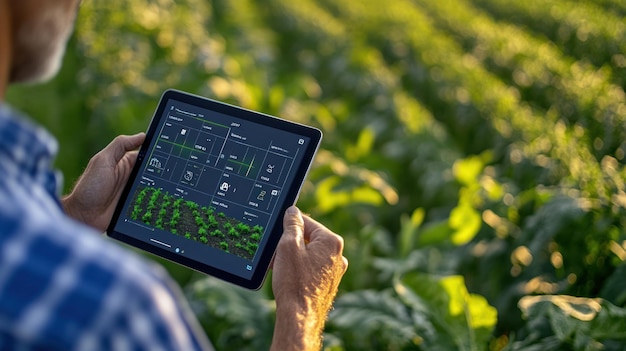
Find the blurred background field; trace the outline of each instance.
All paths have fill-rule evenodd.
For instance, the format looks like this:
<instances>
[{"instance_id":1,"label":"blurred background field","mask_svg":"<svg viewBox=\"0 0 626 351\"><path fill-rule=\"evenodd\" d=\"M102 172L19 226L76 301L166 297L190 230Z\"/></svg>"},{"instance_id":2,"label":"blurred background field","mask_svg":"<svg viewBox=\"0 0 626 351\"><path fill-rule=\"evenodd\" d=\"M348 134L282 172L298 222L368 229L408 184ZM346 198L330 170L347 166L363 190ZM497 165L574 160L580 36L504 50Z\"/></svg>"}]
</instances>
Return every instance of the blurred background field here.
<instances>
[{"instance_id":1,"label":"blurred background field","mask_svg":"<svg viewBox=\"0 0 626 351\"><path fill-rule=\"evenodd\" d=\"M145 130L162 90L177 88L321 128L326 136L299 201L300 207L344 237L350 266L327 324L324 348L333 350L626 350L626 94L626 3L622 0L397 0L386 2L359 0L229 0L84 0L60 75L45 85L13 87L6 100L37 119L58 137L61 147L57 165L65 173L67 191L90 158L115 136ZM273 330L273 305L269 283L259 292L245 291L162 261L184 290L217 350L267 350Z\"/></svg>"}]
</instances>

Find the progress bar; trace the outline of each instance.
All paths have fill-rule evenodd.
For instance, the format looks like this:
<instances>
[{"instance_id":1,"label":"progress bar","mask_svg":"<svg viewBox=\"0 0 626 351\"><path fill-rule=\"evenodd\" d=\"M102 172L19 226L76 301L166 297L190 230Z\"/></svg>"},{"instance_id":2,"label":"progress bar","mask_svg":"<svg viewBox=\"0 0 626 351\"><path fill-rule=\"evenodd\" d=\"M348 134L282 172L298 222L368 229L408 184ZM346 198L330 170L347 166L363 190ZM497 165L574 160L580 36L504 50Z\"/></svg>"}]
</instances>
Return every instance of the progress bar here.
<instances>
[{"instance_id":1,"label":"progress bar","mask_svg":"<svg viewBox=\"0 0 626 351\"><path fill-rule=\"evenodd\" d=\"M171 245L154 239L152 238L151 237L150 241L154 242L163 246L170 248L172 247Z\"/></svg>"}]
</instances>

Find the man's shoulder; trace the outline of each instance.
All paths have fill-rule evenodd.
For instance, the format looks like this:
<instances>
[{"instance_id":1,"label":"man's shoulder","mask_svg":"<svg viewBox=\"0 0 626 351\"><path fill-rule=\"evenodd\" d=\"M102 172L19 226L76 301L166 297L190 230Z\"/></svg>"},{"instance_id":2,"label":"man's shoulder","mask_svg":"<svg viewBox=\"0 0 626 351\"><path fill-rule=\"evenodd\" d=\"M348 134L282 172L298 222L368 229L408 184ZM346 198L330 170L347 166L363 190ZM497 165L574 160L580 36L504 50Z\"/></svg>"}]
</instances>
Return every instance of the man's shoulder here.
<instances>
[{"instance_id":1,"label":"man's shoulder","mask_svg":"<svg viewBox=\"0 0 626 351\"><path fill-rule=\"evenodd\" d=\"M158 279L163 278L163 273L147 260L132 251L123 248L93 229L66 216L56 201L41 189L32 192L28 189L20 190L19 184L14 184L10 191L0 181L0 197L7 200L0 203L0 252L4 252L8 255L0 255L0 263L6 259L13 260L5 263L24 264L40 261L38 269L44 272L72 266L82 267L80 272L96 273L92 270L100 270L102 274L86 274L80 281L102 278L106 275L116 276L120 279L126 278L130 281L137 281L136 275L147 275ZM11 265L0 265L1 272ZM2 285L0 274L0 290Z\"/></svg>"},{"instance_id":2,"label":"man's shoulder","mask_svg":"<svg viewBox=\"0 0 626 351\"><path fill-rule=\"evenodd\" d=\"M25 281L29 275L34 281L28 284L38 284L42 289L60 282L68 289L75 289L86 284L95 284L99 292L118 284L140 284L145 280L154 283L166 278L166 274L156 265L132 251L128 250L113 242L95 230L66 216L54 200L44 196L33 199L5 192L0 185L0 197L9 200L0 205L0 291L7 286L2 279L12 274ZM20 275L10 271L12 270L24 270Z\"/></svg>"},{"instance_id":3,"label":"man's shoulder","mask_svg":"<svg viewBox=\"0 0 626 351\"><path fill-rule=\"evenodd\" d=\"M44 128L27 116L13 109L8 105L0 103L0 149L7 151L15 157L15 152L19 150L29 150L30 159L38 160L42 157L51 159L56 155L58 148L57 140ZM23 161L19 158L18 161Z\"/></svg>"},{"instance_id":4,"label":"man's shoulder","mask_svg":"<svg viewBox=\"0 0 626 351\"><path fill-rule=\"evenodd\" d=\"M5 114L4 122L0 106L0 345L16 345L25 349L115 349L113 343L118 342L130 349L211 349L195 322L178 289L163 269L133 251L128 250L106 238L94 230L64 215L54 194L55 174L48 167L53 149L42 136L39 150L31 144L39 139L25 127L21 137L15 135L16 127L10 124L16 121ZM3 139L4 134L11 136Z\"/></svg>"},{"instance_id":5,"label":"man's shoulder","mask_svg":"<svg viewBox=\"0 0 626 351\"><path fill-rule=\"evenodd\" d=\"M64 347L75 341L85 340L103 330L109 330L112 323L129 323L127 310L134 310L137 315L145 319L151 314L148 306L155 306L154 292L161 292L166 300L173 301L169 280L165 271L132 251L124 249L95 231L63 215L54 213L47 214L36 208L25 212L21 203L9 211L0 209L0 301L0 330L27 340L58 340L58 346Z\"/></svg>"}]
</instances>

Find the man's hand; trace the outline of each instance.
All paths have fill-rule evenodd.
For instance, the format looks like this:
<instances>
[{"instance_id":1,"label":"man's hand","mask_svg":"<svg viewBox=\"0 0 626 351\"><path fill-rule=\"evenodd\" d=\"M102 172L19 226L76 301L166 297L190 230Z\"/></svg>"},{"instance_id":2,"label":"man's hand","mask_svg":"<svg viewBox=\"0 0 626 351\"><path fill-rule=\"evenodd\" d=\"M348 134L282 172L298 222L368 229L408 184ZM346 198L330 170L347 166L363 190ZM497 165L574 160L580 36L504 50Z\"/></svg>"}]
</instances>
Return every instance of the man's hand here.
<instances>
[{"instance_id":1,"label":"man's hand","mask_svg":"<svg viewBox=\"0 0 626 351\"><path fill-rule=\"evenodd\" d=\"M343 255L343 239L313 219L302 215L296 207L289 207L284 217L284 233L278 245L273 265L272 285L277 307L277 316L272 345L272 350L288 351L293 350L319 350L321 346L321 333L342 277L348 267L348 261Z\"/></svg>"},{"instance_id":2,"label":"man's hand","mask_svg":"<svg viewBox=\"0 0 626 351\"><path fill-rule=\"evenodd\" d=\"M101 231L105 231L112 217L114 209L137 158L137 149L143 142L145 138L144 132L130 136L118 136L101 151L91 158L84 172L75 185L71 193L62 200L63 207L68 215Z\"/></svg>"}]
</instances>

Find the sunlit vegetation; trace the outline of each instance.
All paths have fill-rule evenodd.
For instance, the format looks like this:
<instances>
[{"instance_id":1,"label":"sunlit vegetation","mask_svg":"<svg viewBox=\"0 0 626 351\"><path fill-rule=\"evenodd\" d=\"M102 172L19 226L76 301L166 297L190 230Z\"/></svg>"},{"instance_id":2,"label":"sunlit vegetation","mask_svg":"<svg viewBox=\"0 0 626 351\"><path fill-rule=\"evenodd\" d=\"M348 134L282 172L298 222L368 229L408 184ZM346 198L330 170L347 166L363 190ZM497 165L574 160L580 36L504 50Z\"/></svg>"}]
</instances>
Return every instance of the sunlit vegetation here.
<instances>
[{"instance_id":1,"label":"sunlit vegetation","mask_svg":"<svg viewBox=\"0 0 626 351\"><path fill-rule=\"evenodd\" d=\"M161 90L174 87L318 127L325 132L322 146L299 199L299 207L345 237L345 253L351 263L324 332L327 350L622 350L626 340L626 168L626 5L621 0L445 0L395 0L387 3L362 0L216 0L84 1L62 74L47 86L10 89L7 99L48 126L60 139L59 167L64 170L70 186L90 157L118 134L145 130ZM183 287L217 350L258 350L269 348L274 313L269 283L259 292L249 292L189 273L171 265L167 266ZM220 214L162 194L148 212L154 192L147 190L129 210L134 219L231 252L254 249L240 239L260 240L254 228L210 224L225 220Z\"/></svg>"}]
</instances>

